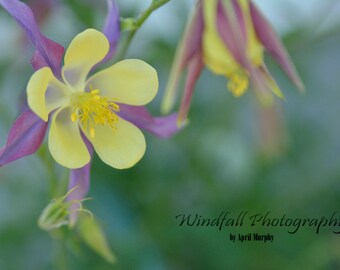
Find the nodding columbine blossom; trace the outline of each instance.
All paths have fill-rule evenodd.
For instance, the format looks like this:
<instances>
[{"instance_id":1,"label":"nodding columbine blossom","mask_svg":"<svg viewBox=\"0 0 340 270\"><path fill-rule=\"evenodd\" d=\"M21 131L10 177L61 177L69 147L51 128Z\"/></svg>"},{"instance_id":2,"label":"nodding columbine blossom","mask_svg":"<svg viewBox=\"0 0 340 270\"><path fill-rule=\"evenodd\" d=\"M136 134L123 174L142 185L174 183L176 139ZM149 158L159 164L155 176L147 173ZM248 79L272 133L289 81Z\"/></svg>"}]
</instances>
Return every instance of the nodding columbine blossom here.
<instances>
[{"instance_id":1,"label":"nodding columbine blossom","mask_svg":"<svg viewBox=\"0 0 340 270\"><path fill-rule=\"evenodd\" d=\"M131 167L143 156L145 149L145 139L139 128L146 130L157 136L165 138L171 136L179 130L176 124L177 114L164 117L153 117L143 105L152 100L157 93L158 85L157 73L152 67L140 60L124 60L91 76L88 76L97 64L110 60L114 54L120 36L119 11L114 0L107 0L108 12L105 24L102 32L92 29L86 30L75 37L68 48L64 57L64 50L63 46L47 38L40 32L31 9L23 2L16 0L0 0L0 4L17 22L23 29L35 48L35 52L31 60L31 64L36 71L31 78L27 87L28 105L19 116L10 130L6 144L0 151L0 167L18 159L36 152L42 143L49 124L49 148L52 155L57 162L66 167L71 169L70 175L69 190L74 190L66 197L70 201L81 201L86 195L89 189L91 156L94 148L103 161L113 167L121 169ZM75 223L78 204L71 204L71 224ZM61 68L63 56L65 65Z\"/></svg>"},{"instance_id":2,"label":"nodding columbine blossom","mask_svg":"<svg viewBox=\"0 0 340 270\"><path fill-rule=\"evenodd\" d=\"M267 105L272 104L273 98L272 92L281 98L285 98L264 63L264 52L267 51L281 66L288 76L299 89L303 91L304 87L292 63L286 50L270 25L251 0L199 0L195 9L188 23L181 43L177 50L176 56L162 105L162 113L168 113L174 105L178 89L178 83L183 69L188 69L183 95L179 112L179 124L183 124L187 117L195 85L204 66L216 74L225 76L228 80L227 87L235 97L242 96L248 88L251 82L258 98L262 104Z\"/></svg>"}]
</instances>

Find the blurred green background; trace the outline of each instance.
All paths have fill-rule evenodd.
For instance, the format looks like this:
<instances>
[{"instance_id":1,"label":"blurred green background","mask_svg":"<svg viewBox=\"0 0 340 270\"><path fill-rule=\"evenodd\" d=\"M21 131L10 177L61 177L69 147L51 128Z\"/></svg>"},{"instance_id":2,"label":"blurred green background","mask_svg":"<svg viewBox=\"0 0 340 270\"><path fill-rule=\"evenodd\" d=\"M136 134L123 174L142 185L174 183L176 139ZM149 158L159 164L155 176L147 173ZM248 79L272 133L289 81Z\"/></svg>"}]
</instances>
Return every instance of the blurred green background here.
<instances>
[{"instance_id":1,"label":"blurred green background","mask_svg":"<svg viewBox=\"0 0 340 270\"><path fill-rule=\"evenodd\" d=\"M31 156L0 169L0 269L135 269L139 270L190 269L340 269L340 237L323 228L318 236L313 228L303 228L293 235L288 234L284 228L270 228L263 231L274 235L274 243L233 243L229 241L229 233L257 232L250 228L228 228L221 231L210 227L179 227L175 215L189 213L215 218L223 211L230 211L234 216L245 210L257 213L272 211L273 216L308 217L329 216L339 209L340 195L340 103L340 52L340 24L337 1L307 1L298 4L293 1L257 1L280 33L306 85L306 94L299 94L275 63L269 57L267 62L288 100L278 101L280 118L285 129L277 130L261 117L260 110L251 92L236 100L226 89L226 80L205 70L198 83L190 114L190 125L170 140L162 140L146 134L148 146L144 158L133 169L121 171L114 170L95 158L91 174L91 189L89 195L93 200L86 202L86 207L91 210L102 224L110 244L118 259L116 265L110 265L82 244L59 243L37 227L37 218L50 200L47 170L36 155ZM144 59L159 70L160 90L157 99L149 107L155 114L159 114L159 106L176 47L187 17L192 1L174 0L156 12L137 34L127 57ZM33 71L28 62L34 50L26 44L20 29L4 11L0 9L0 143L4 144L9 129L18 112L19 100ZM105 12L105 1L84 1L66 0L57 2L41 22L44 34L66 46L74 35L88 27L101 28ZM135 16L145 8L150 1L122 0L119 3L123 17ZM270 145L262 140L271 134L264 132L262 122L273 132ZM49 1L27 1L31 5L38 3L38 10Z\"/></svg>"}]
</instances>

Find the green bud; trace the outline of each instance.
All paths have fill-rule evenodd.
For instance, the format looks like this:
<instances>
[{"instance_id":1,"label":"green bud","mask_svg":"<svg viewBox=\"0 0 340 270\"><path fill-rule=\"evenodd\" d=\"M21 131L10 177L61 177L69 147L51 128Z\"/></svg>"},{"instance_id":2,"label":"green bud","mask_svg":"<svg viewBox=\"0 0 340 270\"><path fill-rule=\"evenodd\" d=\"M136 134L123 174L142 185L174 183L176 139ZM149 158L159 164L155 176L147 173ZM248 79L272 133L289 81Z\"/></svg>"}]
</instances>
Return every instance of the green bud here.
<instances>
[{"instance_id":1,"label":"green bud","mask_svg":"<svg viewBox=\"0 0 340 270\"><path fill-rule=\"evenodd\" d=\"M53 199L46 207L41 214L38 220L38 225L42 230L50 231L61 227L69 224L69 216L70 212L69 209L72 204L77 203L81 205L81 201L66 201L66 199L70 193L74 191L78 187L74 187L76 188L71 189L67 194L59 198ZM85 209L82 210L86 211ZM82 209L82 207L79 208Z\"/></svg>"},{"instance_id":2,"label":"green bud","mask_svg":"<svg viewBox=\"0 0 340 270\"><path fill-rule=\"evenodd\" d=\"M136 19L132 18L121 18L120 21L121 30L124 31L132 31L137 29L138 27L136 23Z\"/></svg>"}]
</instances>

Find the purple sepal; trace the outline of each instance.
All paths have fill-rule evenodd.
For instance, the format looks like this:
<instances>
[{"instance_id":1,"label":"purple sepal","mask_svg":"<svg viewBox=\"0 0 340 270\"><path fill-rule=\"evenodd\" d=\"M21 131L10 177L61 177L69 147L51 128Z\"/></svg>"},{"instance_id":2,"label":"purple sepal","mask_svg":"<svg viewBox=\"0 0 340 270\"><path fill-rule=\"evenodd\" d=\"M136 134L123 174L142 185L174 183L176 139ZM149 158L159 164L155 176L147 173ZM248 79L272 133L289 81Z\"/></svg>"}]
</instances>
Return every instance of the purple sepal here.
<instances>
[{"instance_id":1,"label":"purple sepal","mask_svg":"<svg viewBox=\"0 0 340 270\"><path fill-rule=\"evenodd\" d=\"M229 7L226 7L224 3L220 0L218 3L216 20L216 24L221 37L223 41L228 48L235 59L238 63L245 67L248 65L248 61L245 56L246 52L247 37L246 32L245 19L238 1L233 1L230 3L228 3Z\"/></svg>"},{"instance_id":2,"label":"purple sepal","mask_svg":"<svg viewBox=\"0 0 340 270\"><path fill-rule=\"evenodd\" d=\"M90 163L79 169L72 169L70 172L70 179L69 183L68 190L74 189L67 197L68 201L76 201L69 207L70 214L69 219L70 217L70 223L72 227L76 222L78 214L78 211L80 207L81 200L84 199L89 190L90 182Z\"/></svg>"},{"instance_id":3,"label":"purple sepal","mask_svg":"<svg viewBox=\"0 0 340 270\"><path fill-rule=\"evenodd\" d=\"M30 0L29 3L30 7L32 11L35 16L38 25L41 25L45 20L51 13L56 3L56 1L54 0Z\"/></svg>"},{"instance_id":4,"label":"purple sepal","mask_svg":"<svg viewBox=\"0 0 340 270\"><path fill-rule=\"evenodd\" d=\"M6 145L0 150L0 166L2 166L18 159L32 154L37 151L41 144L44 138L48 124L42 120L37 116L30 110L25 110L17 119L13 125L10 131L8 136Z\"/></svg>"},{"instance_id":5,"label":"purple sepal","mask_svg":"<svg viewBox=\"0 0 340 270\"><path fill-rule=\"evenodd\" d=\"M183 55L181 61L181 69L183 69L194 56L198 54L201 54L202 50L202 37L204 29L203 7L201 2L200 1L197 5L196 9L191 22L189 23L187 31L184 36L184 38L183 43L184 41Z\"/></svg>"},{"instance_id":6,"label":"purple sepal","mask_svg":"<svg viewBox=\"0 0 340 270\"><path fill-rule=\"evenodd\" d=\"M168 116L160 117L153 117L149 112L144 106L133 106L124 104L120 104L120 109L119 116L135 125L139 128L147 131L161 138L168 138L172 136L181 130L177 125L177 120L178 114L172 114Z\"/></svg>"},{"instance_id":7,"label":"purple sepal","mask_svg":"<svg viewBox=\"0 0 340 270\"><path fill-rule=\"evenodd\" d=\"M184 69L188 66L192 59L197 57L197 55L202 55L202 38L205 25L204 26L203 9L203 5L201 1L199 1L186 27L186 29L181 42L176 52L175 60L172 67L162 103L161 108L162 114L167 114L171 111L174 106L178 93L179 89L178 85Z\"/></svg>"},{"instance_id":8,"label":"purple sepal","mask_svg":"<svg viewBox=\"0 0 340 270\"><path fill-rule=\"evenodd\" d=\"M31 63L34 69L38 69L44 66L49 66L57 77L60 77L60 69L63 56L64 52L64 48L59 44L45 37L40 31L37 24L31 9L24 3L17 0L0 0L0 5L13 17L23 29L28 37L34 45L36 50L34 55L32 58Z\"/></svg>"},{"instance_id":9,"label":"purple sepal","mask_svg":"<svg viewBox=\"0 0 340 270\"><path fill-rule=\"evenodd\" d=\"M188 70L186 78L184 90L178 115L177 124L178 127L183 127L186 123L187 117L190 107L192 98L196 83L199 77L204 66L202 55L202 37L204 29L203 9L201 1L199 2L191 25L189 28L187 37L185 37L185 45L182 63Z\"/></svg>"},{"instance_id":10,"label":"purple sepal","mask_svg":"<svg viewBox=\"0 0 340 270\"><path fill-rule=\"evenodd\" d=\"M119 10L118 6L115 1L116 0L107 0L108 10L106 21L103 30L103 32L109 41L110 45L110 49L109 52L103 61L104 62L109 61L113 56L116 50L117 46L120 36L120 27L119 14Z\"/></svg>"},{"instance_id":11,"label":"purple sepal","mask_svg":"<svg viewBox=\"0 0 340 270\"><path fill-rule=\"evenodd\" d=\"M251 16L256 33L258 37L261 41L264 46L267 50L272 56L281 66L288 76L293 82L300 90L304 90L304 86L290 58L288 53L280 40L271 26L264 17L254 4L250 1L249 3Z\"/></svg>"},{"instance_id":12,"label":"purple sepal","mask_svg":"<svg viewBox=\"0 0 340 270\"><path fill-rule=\"evenodd\" d=\"M234 10L236 16L236 20L239 25L240 28L237 30L241 30L240 33L241 34L244 41L246 42L248 37L247 36L247 26L246 19L241 7L239 0L232 0L232 6Z\"/></svg>"},{"instance_id":13,"label":"purple sepal","mask_svg":"<svg viewBox=\"0 0 340 270\"><path fill-rule=\"evenodd\" d=\"M189 63L188 68L188 73L186 79L184 91L180 107L178 119L178 125L181 126L185 124L190 107L192 98L197 80L200 76L202 70L204 66L204 65L201 54L197 54Z\"/></svg>"},{"instance_id":14,"label":"purple sepal","mask_svg":"<svg viewBox=\"0 0 340 270\"><path fill-rule=\"evenodd\" d=\"M70 217L70 225L72 226L76 223L78 215L78 211L80 208L81 200L83 200L87 194L89 190L90 184L90 174L91 160L88 164L83 167L78 169L74 169L70 170L70 176L68 190L69 191L74 188L74 189L67 197L67 201L76 201L69 207L70 214L69 219ZM82 136L85 143L92 157L93 152L93 148L90 142L86 138L85 136Z\"/></svg>"}]
</instances>

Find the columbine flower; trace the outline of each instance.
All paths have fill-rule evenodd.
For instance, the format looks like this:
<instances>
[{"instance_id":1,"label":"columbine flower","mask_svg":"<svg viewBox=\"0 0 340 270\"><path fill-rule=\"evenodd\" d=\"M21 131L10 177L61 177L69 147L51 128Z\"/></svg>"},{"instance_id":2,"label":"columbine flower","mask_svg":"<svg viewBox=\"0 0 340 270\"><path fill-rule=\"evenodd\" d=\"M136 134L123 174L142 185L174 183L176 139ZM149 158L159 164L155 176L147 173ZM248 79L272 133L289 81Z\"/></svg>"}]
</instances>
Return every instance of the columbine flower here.
<instances>
[{"instance_id":1,"label":"columbine flower","mask_svg":"<svg viewBox=\"0 0 340 270\"><path fill-rule=\"evenodd\" d=\"M65 55L63 69L61 64L64 53L63 46L47 38L40 32L35 19L31 10L26 4L17 0L0 0L0 4L18 23L23 29L33 44L36 50L31 60L32 65L36 72L32 77L27 88L29 108L25 108L13 125L9 133L6 144L0 151L0 166L4 165L36 152L42 143L50 121L49 144L52 155L61 164L71 169L70 175L69 190L75 190L66 197L70 201L81 201L86 195L89 189L90 181L90 159L93 147L104 162L116 168L127 168L136 163L143 155L145 148L144 137L138 128L146 130L160 137L169 137L178 131L176 124L176 114L165 117L153 117L143 105L150 101L155 96L157 89L157 77L153 68L140 60L126 60L96 74L86 80L88 74L96 63L110 60L114 54L120 34L118 8L114 0L107 0L108 6L108 14L103 30L103 34L98 31L91 29L79 34L72 42ZM72 204L70 208L71 225L75 223L78 204Z\"/></svg>"},{"instance_id":2,"label":"columbine flower","mask_svg":"<svg viewBox=\"0 0 340 270\"><path fill-rule=\"evenodd\" d=\"M196 8L187 26L181 45L179 46L162 106L163 113L168 113L174 105L179 77L184 68L189 68L179 114L179 122L182 123L187 117L195 84L204 65L216 74L225 76L228 80L227 88L237 97L242 96L249 87L249 78L254 87L255 92L261 103L267 105L272 103L272 92L283 99L283 95L266 67L264 60L264 51L267 50L278 62L290 78L299 89L303 89L303 85L284 47L269 24L259 11L251 0L199 0Z\"/></svg>"},{"instance_id":3,"label":"columbine flower","mask_svg":"<svg viewBox=\"0 0 340 270\"><path fill-rule=\"evenodd\" d=\"M32 111L45 121L48 121L50 113L51 123L49 134L49 148L52 155L59 164L72 169L84 167L90 160L90 155L82 136L82 132L91 143L101 159L106 163L115 168L129 168L139 161L145 151L145 138L138 128L118 115L120 108L119 104L126 104L138 106L144 105L153 99L157 93L158 85L157 73L152 67L140 60L128 60L122 61L98 73L87 79L89 71L106 56L109 50L109 42L105 35L93 29L88 29L75 37L66 52L62 72L63 81L57 79L49 67L44 67L33 74L27 86L28 104Z\"/></svg>"}]
</instances>

